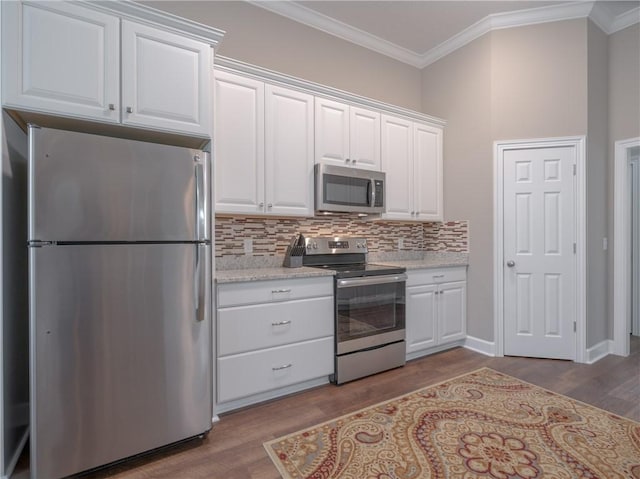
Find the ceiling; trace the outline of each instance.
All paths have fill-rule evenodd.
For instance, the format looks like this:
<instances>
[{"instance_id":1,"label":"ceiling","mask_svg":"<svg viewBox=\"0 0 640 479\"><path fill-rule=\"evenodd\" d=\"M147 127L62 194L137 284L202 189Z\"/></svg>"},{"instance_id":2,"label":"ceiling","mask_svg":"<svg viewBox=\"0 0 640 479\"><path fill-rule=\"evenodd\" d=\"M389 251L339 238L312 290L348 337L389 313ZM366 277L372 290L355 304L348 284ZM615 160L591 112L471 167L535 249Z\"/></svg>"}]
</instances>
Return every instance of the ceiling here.
<instances>
[{"instance_id":1,"label":"ceiling","mask_svg":"<svg viewBox=\"0 0 640 479\"><path fill-rule=\"evenodd\" d=\"M489 31L495 29L561 20L590 17L603 31L609 34L640 21L640 0L630 1L508 1L451 0L443 1L419 0L408 1L400 0L339 0L282 1L252 0L253 4L412 65L422 68Z\"/></svg>"}]
</instances>

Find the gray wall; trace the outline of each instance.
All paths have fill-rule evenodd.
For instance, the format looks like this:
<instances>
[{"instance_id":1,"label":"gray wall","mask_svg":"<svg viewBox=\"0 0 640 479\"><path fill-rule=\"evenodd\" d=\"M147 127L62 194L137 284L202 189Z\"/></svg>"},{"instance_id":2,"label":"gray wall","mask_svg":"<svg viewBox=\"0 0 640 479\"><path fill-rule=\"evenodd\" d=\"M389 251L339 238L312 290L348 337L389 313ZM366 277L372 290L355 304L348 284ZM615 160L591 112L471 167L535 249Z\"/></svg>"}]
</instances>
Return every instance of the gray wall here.
<instances>
[{"instance_id":1,"label":"gray wall","mask_svg":"<svg viewBox=\"0 0 640 479\"><path fill-rule=\"evenodd\" d=\"M468 332L472 336L489 341L494 341L493 319L493 141L502 140L586 134L587 126L587 20L573 20L495 31L489 33L424 69L423 74L423 110L447 120L444 149L445 165L445 215L447 219L469 219L470 254L468 308Z\"/></svg>"},{"instance_id":2,"label":"gray wall","mask_svg":"<svg viewBox=\"0 0 640 479\"><path fill-rule=\"evenodd\" d=\"M218 50L219 54L266 68L396 105L419 111L421 100L420 70L364 48L244 2L234 1L147 1L142 3L208 25L227 31Z\"/></svg>"},{"instance_id":3,"label":"gray wall","mask_svg":"<svg viewBox=\"0 0 640 479\"><path fill-rule=\"evenodd\" d=\"M607 235L607 179L609 174L607 162L608 118L608 37L599 28L589 21L587 34L588 56L588 96L587 100L588 110L587 146L587 216L586 220L587 262L587 346L593 346L610 337L610 331L613 327L612 316L608 316L608 297L607 293L609 273L607 262L607 253L604 249L603 240Z\"/></svg>"},{"instance_id":4,"label":"gray wall","mask_svg":"<svg viewBox=\"0 0 640 479\"><path fill-rule=\"evenodd\" d=\"M26 223L27 213L26 203L27 143L26 134L3 112L0 137L2 141L2 193L1 197L2 211L2 263L1 278L3 300L1 317L2 333L2 432L3 437L2 464L8 467L21 443L27 430L29 417L28 297L28 267L26 241L27 235Z\"/></svg>"},{"instance_id":5,"label":"gray wall","mask_svg":"<svg viewBox=\"0 0 640 479\"><path fill-rule=\"evenodd\" d=\"M444 206L445 220L469 219L469 253L470 263L468 271L468 333L472 336L488 340L493 340L493 301L492 284L493 215L491 118L491 35L486 35L443 58L426 69L423 74L423 111L447 119L444 137Z\"/></svg>"},{"instance_id":6,"label":"gray wall","mask_svg":"<svg viewBox=\"0 0 640 479\"><path fill-rule=\"evenodd\" d=\"M609 170L607 203L609 212L608 217L609 244L613 246L614 236L613 212L614 152L614 145L616 141L640 137L640 24L636 24L609 36L608 43L609 102L608 106L609 118L609 130L608 165ZM613 247L608 250L608 263L609 271L613 272ZM608 317L613 317L613 302L609 301ZM611 280L609 284L609 298L613 298L613 285ZM613 324L611 324L608 333L608 338L613 338Z\"/></svg>"}]
</instances>

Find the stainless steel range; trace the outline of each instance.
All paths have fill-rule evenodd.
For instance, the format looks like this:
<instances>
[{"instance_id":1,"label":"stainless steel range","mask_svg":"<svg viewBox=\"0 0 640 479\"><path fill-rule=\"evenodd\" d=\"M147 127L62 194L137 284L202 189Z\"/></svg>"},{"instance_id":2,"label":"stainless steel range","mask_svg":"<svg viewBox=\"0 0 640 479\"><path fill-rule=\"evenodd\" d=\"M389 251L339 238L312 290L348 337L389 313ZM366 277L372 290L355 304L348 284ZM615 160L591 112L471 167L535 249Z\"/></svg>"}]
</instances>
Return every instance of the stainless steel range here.
<instances>
[{"instance_id":1,"label":"stainless steel range","mask_svg":"<svg viewBox=\"0 0 640 479\"><path fill-rule=\"evenodd\" d=\"M332 378L332 382L339 384L379 372L404 365L406 353L405 338L405 286L407 277L404 268L367 263L368 249L366 239L353 237L307 237L305 241L304 265L335 270L335 305L336 341L335 373Z\"/></svg>"}]
</instances>

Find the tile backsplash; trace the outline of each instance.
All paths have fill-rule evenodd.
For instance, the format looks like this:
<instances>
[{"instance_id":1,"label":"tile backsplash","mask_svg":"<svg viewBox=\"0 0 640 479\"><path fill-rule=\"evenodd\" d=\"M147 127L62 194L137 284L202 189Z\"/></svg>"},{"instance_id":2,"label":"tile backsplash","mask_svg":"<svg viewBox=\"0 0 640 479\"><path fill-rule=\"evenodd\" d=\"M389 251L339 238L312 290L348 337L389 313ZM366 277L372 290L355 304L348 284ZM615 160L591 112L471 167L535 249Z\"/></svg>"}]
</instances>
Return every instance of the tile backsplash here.
<instances>
[{"instance_id":1,"label":"tile backsplash","mask_svg":"<svg viewBox=\"0 0 640 479\"><path fill-rule=\"evenodd\" d=\"M398 251L398 242L402 240L402 250L468 252L468 224L467 220L429 223L397 222L362 219L351 214L308 218L215 217L215 253L217 257L244 255L244 240L250 238L253 244L253 256L274 256L283 255L293 235L301 233L307 236L361 236L367 238L370 253Z\"/></svg>"}]
</instances>

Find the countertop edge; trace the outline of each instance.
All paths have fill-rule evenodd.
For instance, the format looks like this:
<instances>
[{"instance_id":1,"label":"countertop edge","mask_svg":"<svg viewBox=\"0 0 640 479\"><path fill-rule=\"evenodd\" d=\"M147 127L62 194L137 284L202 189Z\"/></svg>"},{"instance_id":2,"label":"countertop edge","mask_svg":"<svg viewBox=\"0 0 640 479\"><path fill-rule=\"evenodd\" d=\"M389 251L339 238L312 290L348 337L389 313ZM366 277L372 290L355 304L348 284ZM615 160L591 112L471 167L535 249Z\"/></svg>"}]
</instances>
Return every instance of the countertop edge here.
<instances>
[{"instance_id":1,"label":"countertop edge","mask_svg":"<svg viewBox=\"0 0 640 479\"><path fill-rule=\"evenodd\" d=\"M215 276L215 283L222 284L253 281L270 280L303 279L302 278L332 277L335 273L333 270L326 270L308 267L290 268L280 267L282 268L259 268L247 269L225 270L216 271Z\"/></svg>"}]
</instances>

